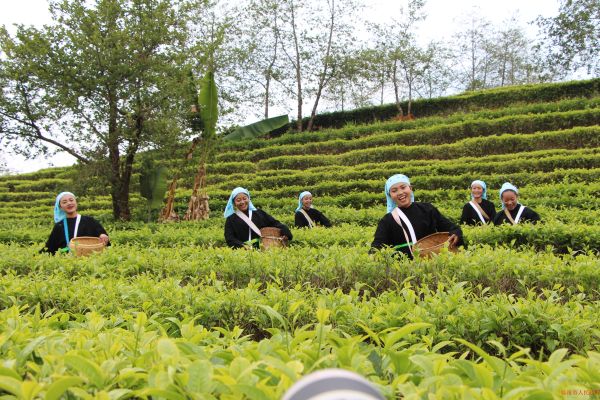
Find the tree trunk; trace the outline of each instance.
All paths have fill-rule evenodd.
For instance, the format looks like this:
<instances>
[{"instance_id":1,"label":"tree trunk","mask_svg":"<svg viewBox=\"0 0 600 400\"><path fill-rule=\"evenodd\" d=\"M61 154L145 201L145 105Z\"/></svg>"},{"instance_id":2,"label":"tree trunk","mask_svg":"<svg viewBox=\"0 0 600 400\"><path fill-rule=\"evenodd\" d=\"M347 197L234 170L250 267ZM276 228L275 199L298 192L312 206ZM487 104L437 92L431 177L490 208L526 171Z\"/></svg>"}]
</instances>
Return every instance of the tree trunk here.
<instances>
[{"instance_id":1,"label":"tree trunk","mask_svg":"<svg viewBox=\"0 0 600 400\"><path fill-rule=\"evenodd\" d=\"M192 220L196 221L201 220L205 220L209 218L209 211L208 196L206 192L206 164L204 161L204 156L201 162L195 178L193 191L189 202L188 209L184 217L184 220Z\"/></svg>"},{"instance_id":2,"label":"tree trunk","mask_svg":"<svg viewBox=\"0 0 600 400\"><path fill-rule=\"evenodd\" d=\"M393 68L393 72L392 81L393 79L395 98L396 104L397 110L398 108L399 116L402 117L403 116L403 112L400 101L399 94L399 88L397 78L397 66L398 60L394 60Z\"/></svg>"},{"instance_id":3,"label":"tree trunk","mask_svg":"<svg viewBox=\"0 0 600 400\"><path fill-rule=\"evenodd\" d=\"M167 200L166 204L161 211L158 221L161 222L165 222L178 221L180 217L175 213L174 208L174 202L175 192L177 184L177 177L174 177L172 181L169 186L168 191Z\"/></svg>"},{"instance_id":4,"label":"tree trunk","mask_svg":"<svg viewBox=\"0 0 600 400\"><path fill-rule=\"evenodd\" d=\"M316 98L312 109L310 118L307 127L307 131L311 131L313 127L314 122L319 101L323 90L327 83L327 75L329 67L330 61L329 57L331 49L333 34L334 30L335 14L335 0L331 0L331 18L328 41L326 52L324 59L323 71L320 77L318 87Z\"/></svg>"},{"instance_id":5,"label":"tree trunk","mask_svg":"<svg viewBox=\"0 0 600 400\"><path fill-rule=\"evenodd\" d=\"M130 217L128 207L128 192L123 190L123 183L121 173L119 142L118 137L119 135L117 123L117 117L118 113L116 100L112 92L108 96L109 115L108 132L108 146L110 165L110 175L109 179L111 184L111 197L113 208L113 216L115 220L128 220Z\"/></svg>"},{"instance_id":6,"label":"tree trunk","mask_svg":"<svg viewBox=\"0 0 600 400\"><path fill-rule=\"evenodd\" d=\"M291 6L292 28L294 41L295 53L295 69L297 85L297 128L298 132L303 132L302 109L303 102L302 91L300 52L299 50L298 39L296 30L295 19L294 5L292 1Z\"/></svg>"},{"instance_id":7,"label":"tree trunk","mask_svg":"<svg viewBox=\"0 0 600 400\"><path fill-rule=\"evenodd\" d=\"M412 80L410 84L409 82L408 89L409 93L408 98L407 113L407 117L409 117L411 116L412 106Z\"/></svg>"},{"instance_id":8,"label":"tree trunk","mask_svg":"<svg viewBox=\"0 0 600 400\"><path fill-rule=\"evenodd\" d=\"M159 218L159 222L165 222L178 221L180 217L175 213L173 203L174 205L174 200L177 183L180 173L176 172L170 185L169 186L166 204L161 211ZM185 156L184 157L184 162L192 159L193 152L196 147L200 141L200 137L196 137L198 138L193 139L192 143ZM197 113L197 108L193 111Z\"/></svg>"},{"instance_id":9,"label":"tree trunk","mask_svg":"<svg viewBox=\"0 0 600 400\"><path fill-rule=\"evenodd\" d=\"M412 110L412 93L415 76L414 72L410 64L411 63L403 63L403 67L405 71L405 77L407 85L408 91L408 98L406 118L411 120L412 116L411 114Z\"/></svg>"},{"instance_id":10,"label":"tree trunk","mask_svg":"<svg viewBox=\"0 0 600 400\"><path fill-rule=\"evenodd\" d=\"M276 23L277 23L277 15L275 18L275 40L274 47L273 56L269 65L266 72L265 95L265 107L264 118L267 119L269 114L270 87L270 83L271 81L273 68L277 59L277 49L279 45L279 36Z\"/></svg>"},{"instance_id":11,"label":"tree trunk","mask_svg":"<svg viewBox=\"0 0 600 400\"><path fill-rule=\"evenodd\" d=\"M380 101L380 105L383 105L384 99L385 78L385 70L383 66L382 65L381 80L381 84Z\"/></svg>"},{"instance_id":12,"label":"tree trunk","mask_svg":"<svg viewBox=\"0 0 600 400\"><path fill-rule=\"evenodd\" d=\"M265 88L265 95L264 114L264 119L268 119L269 109L269 103L270 79L269 75L266 79Z\"/></svg>"}]
</instances>

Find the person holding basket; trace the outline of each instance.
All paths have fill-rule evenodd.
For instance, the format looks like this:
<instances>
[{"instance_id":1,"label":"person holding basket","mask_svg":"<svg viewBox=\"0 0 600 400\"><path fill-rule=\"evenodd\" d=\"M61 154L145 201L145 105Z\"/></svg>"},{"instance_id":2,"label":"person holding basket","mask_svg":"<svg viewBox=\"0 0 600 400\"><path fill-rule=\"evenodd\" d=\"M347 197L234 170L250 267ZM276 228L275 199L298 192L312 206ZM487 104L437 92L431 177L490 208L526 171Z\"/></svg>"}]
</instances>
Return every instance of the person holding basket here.
<instances>
[{"instance_id":1,"label":"person holding basket","mask_svg":"<svg viewBox=\"0 0 600 400\"><path fill-rule=\"evenodd\" d=\"M225 223L224 234L227 245L233 248L260 248L260 240L263 235L260 231L266 228L278 228L281 234L280 238L284 243L292 239L292 234L287 226L281 223L264 211L256 208L252 203L250 199L250 194L248 190L241 187L237 187L232 191L224 212Z\"/></svg>"},{"instance_id":2,"label":"person holding basket","mask_svg":"<svg viewBox=\"0 0 600 400\"><path fill-rule=\"evenodd\" d=\"M99 242L106 246L110 245L109 237L106 231L100 223L92 217L78 214L77 209L78 205L75 195L70 192L62 192L56 197L54 211L54 220L55 224L49 238L44 247L40 252L47 252L53 254L57 252L66 253L70 251L69 246L71 239L79 237L95 237L99 238Z\"/></svg>"},{"instance_id":3,"label":"person holding basket","mask_svg":"<svg viewBox=\"0 0 600 400\"><path fill-rule=\"evenodd\" d=\"M371 251L386 247L390 247L412 259L414 251L414 247L418 241L437 232L448 232L444 237L451 249L463 244L463 236L460 227L453 223L441 214L432 204L423 202L415 202L413 189L407 176L401 174L397 174L390 177L386 182L384 189L387 201L387 214L382 217L378 224L371 247Z\"/></svg>"}]
</instances>

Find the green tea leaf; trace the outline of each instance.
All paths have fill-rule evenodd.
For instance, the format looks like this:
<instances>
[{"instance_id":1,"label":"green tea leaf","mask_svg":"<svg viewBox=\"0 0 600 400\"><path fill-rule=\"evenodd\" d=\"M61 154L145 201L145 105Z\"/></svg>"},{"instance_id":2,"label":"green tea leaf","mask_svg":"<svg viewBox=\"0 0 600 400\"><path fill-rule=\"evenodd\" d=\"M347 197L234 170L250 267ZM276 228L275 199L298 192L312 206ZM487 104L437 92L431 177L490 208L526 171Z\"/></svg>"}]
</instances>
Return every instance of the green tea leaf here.
<instances>
[{"instance_id":1,"label":"green tea leaf","mask_svg":"<svg viewBox=\"0 0 600 400\"><path fill-rule=\"evenodd\" d=\"M0 376L0 389L10 393L18 397L22 397L21 383L23 382L18 380L11 377L5 376Z\"/></svg>"},{"instance_id":2,"label":"green tea leaf","mask_svg":"<svg viewBox=\"0 0 600 400\"><path fill-rule=\"evenodd\" d=\"M45 397L46 400L58 400L63 394L66 390L73 386L76 386L84 382L82 378L76 377L64 377L57 380L50 384L46 392Z\"/></svg>"},{"instance_id":3,"label":"green tea leaf","mask_svg":"<svg viewBox=\"0 0 600 400\"><path fill-rule=\"evenodd\" d=\"M67 354L64 359L66 365L74 369L85 376L91 384L98 388L102 388L106 379L102 371L98 365L92 361L81 356L74 354Z\"/></svg>"}]
</instances>

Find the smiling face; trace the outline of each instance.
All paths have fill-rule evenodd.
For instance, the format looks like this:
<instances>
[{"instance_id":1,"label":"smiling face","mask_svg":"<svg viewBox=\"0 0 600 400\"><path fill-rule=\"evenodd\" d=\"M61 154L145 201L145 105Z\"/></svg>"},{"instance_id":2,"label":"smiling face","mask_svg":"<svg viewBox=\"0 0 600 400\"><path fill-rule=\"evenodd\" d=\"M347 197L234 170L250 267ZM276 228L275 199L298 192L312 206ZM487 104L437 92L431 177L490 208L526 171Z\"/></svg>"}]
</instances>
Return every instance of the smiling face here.
<instances>
[{"instance_id":1,"label":"smiling face","mask_svg":"<svg viewBox=\"0 0 600 400\"><path fill-rule=\"evenodd\" d=\"M68 194L61 197L61 198L59 202L61 210L62 209L66 213L69 218L76 216L77 212L77 202L74 196Z\"/></svg>"},{"instance_id":2,"label":"smiling face","mask_svg":"<svg viewBox=\"0 0 600 400\"><path fill-rule=\"evenodd\" d=\"M471 193L475 199L481 199L481 198L483 194L483 188L481 185L477 184L473 184L471 187Z\"/></svg>"},{"instance_id":3,"label":"smiling face","mask_svg":"<svg viewBox=\"0 0 600 400\"><path fill-rule=\"evenodd\" d=\"M246 194L242 193L239 193L234 199L234 204L237 209L245 213L248 209L249 202L249 198Z\"/></svg>"},{"instance_id":4,"label":"smiling face","mask_svg":"<svg viewBox=\"0 0 600 400\"><path fill-rule=\"evenodd\" d=\"M404 182L400 182L395 184L391 187L389 192L390 196L397 206L401 208L406 208L410 206L411 202L412 186Z\"/></svg>"},{"instance_id":5,"label":"smiling face","mask_svg":"<svg viewBox=\"0 0 600 400\"><path fill-rule=\"evenodd\" d=\"M506 209L510 211L514 210L518 203L518 196L514 191L510 190L507 190L502 193L502 201Z\"/></svg>"},{"instance_id":6,"label":"smiling face","mask_svg":"<svg viewBox=\"0 0 600 400\"><path fill-rule=\"evenodd\" d=\"M313 199L312 195L308 194L310 195L304 195L306 196L302 197L302 207L306 210L310 209L312 205Z\"/></svg>"}]
</instances>

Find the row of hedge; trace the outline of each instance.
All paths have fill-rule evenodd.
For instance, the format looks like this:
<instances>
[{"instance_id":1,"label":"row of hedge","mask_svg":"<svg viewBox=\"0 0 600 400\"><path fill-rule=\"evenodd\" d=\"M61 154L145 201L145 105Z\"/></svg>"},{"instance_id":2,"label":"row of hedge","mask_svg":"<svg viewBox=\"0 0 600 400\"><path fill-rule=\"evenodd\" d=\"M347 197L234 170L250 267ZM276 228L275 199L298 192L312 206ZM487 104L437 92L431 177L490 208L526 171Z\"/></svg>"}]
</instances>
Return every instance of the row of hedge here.
<instances>
[{"instance_id":1,"label":"row of hedge","mask_svg":"<svg viewBox=\"0 0 600 400\"><path fill-rule=\"evenodd\" d=\"M600 252L600 226L566 223L554 220L535 225L523 224L516 226L504 226L464 227L465 240L469 244L487 244L495 247L502 244L520 247L532 246L538 249L551 248L558 252L569 253L574 250ZM191 223L191 227L184 224L157 225L152 223L135 229L123 230L115 227L110 232L113 245L125 244L143 247L153 246L174 248L190 246L226 246L223 231L224 219L218 218L207 224ZM321 228L311 230L295 229L292 246L303 246L323 248L337 245L344 246L362 245L366 252L372 240L378 219L384 212L378 218L372 220L370 225L364 226L343 224L329 229ZM30 252L37 252L48 237L51 226L36 228L23 228L16 225L11 232L0 232L0 242L24 245L34 245ZM289 211L288 216L293 215Z\"/></svg>"},{"instance_id":2,"label":"row of hedge","mask_svg":"<svg viewBox=\"0 0 600 400\"><path fill-rule=\"evenodd\" d=\"M467 112L483 108L497 108L504 107L508 104L546 102L569 98L588 97L597 97L600 93L600 78L591 80L544 84L523 85L469 92L460 95L430 99L418 99L413 101L412 108L414 116L421 117L458 112ZM322 128L339 128L349 123L360 124L390 119L397 115L398 111L395 104L389 104L382 106L367 107L353 110L319 114L315 117L314 126ZM407 103L403 101L402 105L406 111ZM295 121L289 125L293 129Z\"/></svg>"},{"instance_id":3,"label":"row of hedge","mask_svg":"<svg viewBox=\"0 0 600 400\"><path fill-rule=\"evenodd\" d=\"M364 163L350 166L338 165L329 165L309 167L301 170L290 169L260 170L256 163L245 161L221 163L211 163L207 165L207 179L209 185L231 179L247 178L250 183L255 179L294 175L301 173L319 173L328 174L333 171L369 171L373 169L406 170L416 168L417 170L426 169L437 171L453 170L460 165L478 170L487 165L492 165L498 163L507 163L512 161L521 163L534 160L541 161L561 156L566 160L572 157L572 161L566 161L569 165L579 159L600 154L600 148L578 148L576 149L562 149L538 150L506 154L479 156L466 156L453 159L431 159L411 160L409 165L404 161L386 161L371 163ZM181 182L186 187L191 187L198 166L193 163L189 163L175 169L180 172ZM139 175L136 171L132 179L134 189ZM557 165L558 169L562 161L558 160Z\"/></svg>"},{"instance_id":4,"label":"row of hedge","mask_svg":"<svg viewBox=\"0 0 600 400\"><path fill-rule=\"evenodd\" d=\"M35 263L31 263L31 253L26 247L0 245L3 253L9 255L0 259L0 270L14 276L34 275L41 280L58 273L77 279L93 276L97 278L133 278L144 275L166 278L177 278L192 284L198 284L210 277L229 283L230 287L243 288L255 281L259 284L278 283L286 288L309 282L313 287L350 291L359 283L377 292L394 288L399 282L410 281L435 287L440 283L447 285L457 281L469 282L472 287L482 286L494 293L510 293L526 297L528 288L551 289L558 285L576 292L584 292L590 297L600 299L600 275L596 273L596 254L559 255L547 248L541 251L524 248L517 251L509 246L475 245L452 255L444 254L431 259L389 259L386 252L371 256L361 246L319 248L304 246L294 246L282 251L256 252L237 251L226 248L209 248L181 247L175 249L155 246L143 247L125 243L119 244L103 253L86 260L69 257L49 257L45 255L34 255ZM471 236L478 234L474 230Z\"/></svg>"},{"instance_id":5,"label":"row of hedge","mask_svg":"<svg viewBox=\"0 0 600 400\"><path fill-rule=\"evenodd\" d=\"M314 132L291 133L267 140L263 138L246 140L237 142L219 142L218 147L220 152L250 150L279 145L310 143L340 139L347 140L362 138L380 132L399 132L404 130L425 129L436 125L451 124L462 122L475 122L481 120L491 120L509 116L541 114L591 109L600 107L600 98L578 98L549 103L537 103L514 106L491 110L483 110L471 113L459 112L451 115L422 118L409 121L382 121L367 125L348 125L338 129L331 129Z\"/></svg>"},{"instance_id":6,"label":"row of hedge","mask_svg":"<svg viewBox=\"0 0 600 400\"><path fill-rule=\"evenodd\" d=\"M452 143L468 138L476 138L511 133L526 134L547 131L554 131L573 128L579 126L592 126L600 124L600 108L589 110L571 111L551 114L508 116L493 120L481 120L437 125L432 127L374 134L369 136L348 141L340 139L322 142L273 146L247 151L238 151L219 154L216 158L216 162L247 161L258 161L279 156L307 154L315 155L328 154L339 154L351 151L392 145L405 146L414 146L425 145L434 146Z\"/></svg>"},{"instance_id":7,"label":"row of hedge","mask_svg":"<svg viewBox=\"0 0 600 400\"><path fill-rule=\"evenodd\" d=\"M591 179L598 173L598 169L593 170L580 170L556 171L552 173L522 174L513 176L520 188L521 197L525 203L535 207L569 208L590 210L599 205L600 187L598 183L589 183L583 184L576 182ZM385 198L382 192L383 180L363 181L359 183L370 191L357 191L357 187L353 182L341 181L324 182L308 187L315 195L315 204L319 209L325 206L334 207L352 207L356 210L383 204ZM8 221L42 217L49 218L53 208L53 194L49 193L45 198L24 202L16 196L15 201L4 202L0 208L0 216ZM443 188L425 189L420 186L421 182L417 179L414 184L417 201L431 202L450 209L459 208L469 198L467 182L462 188L455 189ZM297 193L308 188L290 186L276 189L255 190L251 188L253 201L257 206L264 207L268 210L295 208ZM110 214L112 203L109 197L80 198L80 209L91 215L99 215ZM224 207L230 192L229 188L222 190L209 190L209 206L215 212L220 212ZM175 208L178 213L186 212L191 190L179 190L175 199ZM493 176L489 182L489 198L497 203L496 189L503 181ZM135 196L130 202L134 209L145 209L145 201ZM470 183L470 176L461 177L456 177ZM437 178L430 178L429 184L437 183ZM562 179L562 183L554 183L553 179ZM527 182L529 186L520 186ZM496 182L495 189L492 182Z\"/></svg>"},{"instance_id":8,"label":"row of hedge","mask_svg":"<svg viewBox=\"0 0 600 400\"><path fill-rule=\"evenodd\" d=\"M267 170L284 169L295 169L299 170L316 166L333 165L355 165L369 162L371 163L398 160L411 161L417 159L451 159L469 156L477 156L484 157L490 154L505 154L539 150L559 149L576 149L590 147L600 147L600 127L579 127L571 129L553 132L536 133L527 135L511 134L490 137L472 138L464 139L455 143L436 146L423 145L415 146L389 146L353 151L338 155L313 155L281 156L259 161L257 165L259 169Z\"/></svg>"},{"instance_id":9,"label":"row of hedge","mask_svg":"<svg viewBox=\"0 0 600 400\"><path fill-rule=\"evenodd\" d=\"M600 168L600 154L583 154L579 157L567 156L557 156L541 159L529 158L517 160L491 163L466 164L459 162L448 163L439 167L434 165L415 167L411 165L400 165L396 162L374 165L370 168L357 168L338 166L319 169L311 169L301 172L294 171L272 176L247 176L243 174L227 175L214 175L208 177L208 184L211 189L217 188L226 189L237 183L243 182L243 186L257 190L261 190L275 187L296 186L304 186L309 188L325 179L329 182L336 181L349 182L371 180L384 180L392 174L401 172L409 177L414 184L422 188L428 188L437 187L428 184L428 178L434 177L439 180L447 180L446 187L459 187L465 183L467 187L474 178L482 179L492 187L507 180L513 180L521 184L528 182L519 181L524 174L535 174L546 173L551 174L558 169L562 171ZM193 182L192 177L187 177L180 182L188 188Z\"/></svg>"}]
</instances>

